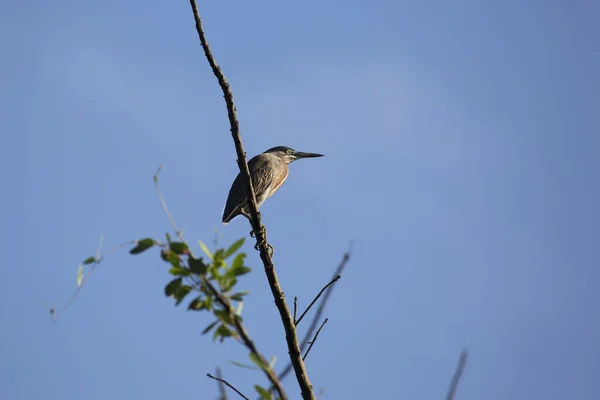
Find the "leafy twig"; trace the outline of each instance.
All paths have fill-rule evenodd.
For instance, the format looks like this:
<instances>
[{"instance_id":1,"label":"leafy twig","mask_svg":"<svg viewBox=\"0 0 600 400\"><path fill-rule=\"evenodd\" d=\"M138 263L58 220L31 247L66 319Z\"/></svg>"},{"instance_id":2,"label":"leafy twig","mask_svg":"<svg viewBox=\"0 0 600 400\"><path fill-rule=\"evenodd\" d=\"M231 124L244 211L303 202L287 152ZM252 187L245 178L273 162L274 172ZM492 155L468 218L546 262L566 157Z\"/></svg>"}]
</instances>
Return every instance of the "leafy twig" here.
<instances>
[{"instance_id":1,"label":"leafy twig","mask_svg":"<svg viewBox=\"0 0 600 400\"><path fill-rule=\"evenodd\" d=\"M312 341L309 342L310 344L309 348L307 349L306 353L303 357L303 360L305 360L313 346L317 339L320 332L324 326L328 321L328 318L326 318L321 325L317 331Z\"/></svg>"},{"instance_id":2,"label":"leafy twig","mask_svg":"<svg viewBox=\"0 0 600 400\"><path fill-rule=\"evenodd\" d=\"M453 377L450 383L449 389L447 393L446 400L453 400L456 391L467 361L468 353L466 349L461 352L459 360Z\"/></svg>"},{"instance_id":3,"label":"leafy twig","mask_svg":"<svg viewBox=\"0 0 600 400\"><path fill-rule=\"evenodd\" d=\"M313 300L307 308L298 319L299 320L295 320L295 325L297 326L311 308L320 297L326 289L341 278L341 275L337 275L337 276L321 289L321 290L318 294Z\"/></svg>"},{"instance_id":4,"label":"leafy twig","mask_svg":"<svg viewBox=\"0 0 600 400\"><path fill-rule=\"evenodd\" d=\"M264 356L259 352L244 326L236 315L234 309L227 297L223 296L211 282L203 276L199 276L200 282L198 283L208 289L225 311L232 322L241 340L241 342L256 358L260 360L263 366L262 370L267 376L272 386L276 388L282 400L287 400L287 397L277 376L272 369L268 367L268 363ZM177 229L177 226L169 212L166 203L159 186L158 175L161 169L160 167L154 177L155 186L158 194L161 205L174 230L182 242L188 244L183 237L182 232ZM190 248L190 254L193 254Z\"/></svg>"},{"instance_id":5,"label":"leafy twig","mask_svg":"<svg viewBox=\"0 0 600 400\"><path fill-rule=\"evenodd\" d=\"M227 108L232 137L234 142L238 159L238 166L248 189L248 204L251 217L251 224L256 237L267 278L286 333L286 340L289 354L301 391L304 400L315 400L315 396L303 361L294 323L283 292L278 280L271 257L270 246L266 238L266 229L262 224L256 201L253 185L241 138L233 97L229 84L213 56L203 30L202 23L195 0L189 0L194 16L198 35L207 60L223 92Z\"/></svg>"},{"instance_id":6,"label":"leafy twig","mask_svg":"<svg viewBox=\"0 0 600 400\"><path fill-rule=\"evenodd\" d=\"M228 382L226 380L212 376L210 373L207 373L207 376L212 379L216 380L226 385L237 393L238 395L247 400L249 400L250 399L243 394L236 388Z\"/></svg>"},{"instance_id":7,"label":"leafy twig","mask_svg":"<svg viewBox=\"0 0 600 400\"><path fill-rule=\"evenodd\" d=\"M84 274L82 280L77 289L67 303L63 306L61 310L56 312L53 307L50 311L51 316L51 320L55 322L59 320L66 311L79 296L88 280L90 279L95 269L102 260L109 255L119 249L130 245L135 244L135 241L129 241L113 247L104 254L102 256L100 252L103 239L102 235L100 241L98 248L96 258L90 257L91 265L88 272Z\"/></svg>"}]
</instances>

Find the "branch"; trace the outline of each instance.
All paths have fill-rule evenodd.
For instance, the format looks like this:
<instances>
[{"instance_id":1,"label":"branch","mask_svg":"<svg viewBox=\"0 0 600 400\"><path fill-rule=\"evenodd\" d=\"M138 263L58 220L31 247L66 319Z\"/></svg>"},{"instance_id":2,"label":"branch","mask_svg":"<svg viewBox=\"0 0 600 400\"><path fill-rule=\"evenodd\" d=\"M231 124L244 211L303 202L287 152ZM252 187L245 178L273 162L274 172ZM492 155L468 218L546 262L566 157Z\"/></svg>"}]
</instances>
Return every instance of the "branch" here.
<instances>
[{"instance_id":1,"label":"branch","mask_svg":"<svg viewBox=\"0 0 600 400\"><path fill-rule=\"evenodd\" d=\"M259 359L264 366L263 371L267 376L271 384L278 392L281 400L288 400L280 381L272 369L268 368L269 363L261 353L259 352L244 326L236 315L234 310L228 298L222 295L206 277L200 276L200 283L209 290L227 313L243 343L254 356ZM159 186L158 175L162 168L160 166L154 177L155 187L162 207L174 230L181 241L187 244L181 231L177 227L169 211ZM192 257L195 257L189 246L187 246Z\"/></svg>"},{"instance_id":2,"label":"branch","mask_svg":"<svg viewBox=\"0 0 600 400\"><path fill-rule=\"evenodd\" d=\"M341 277L341 275L337 275L337 276L321 289L321 290L318 294L313 300L307 308L298 319L298 320L295 321L295 325L297 326L306 314L315 303L320 297L325 290L334 283L338 281Z\"/></svg>"},{"instance_id":3,"label":"branch","mask_svg":"<svg viewBox=\"0 0 600 400\"><path fill-rule=\"evenodd\" d=\"M453 377L450 384L449 389L447 393L446 400L453 400L459 382L466 364L468 354L467 350L463 350L460 355L460 357Z\"/></svg>"},{"instance_id":4,"label":"branch","mask_svg":"<svg viewBox=\"0 0 600 400\"><path fill-rule=\"evenodd\" d=\"M328 321L328 318L326 318L321 325L317 331L313 339L310 343L310 345L306 353L303 357L303 359L304 361L312 348L317 339L320 332L324 326Z\"/></svg>"},{"instance_id":5,"label":"branch","mask_svg":"<svg viewBox=\"0 0 600 400\"><path fill-rule=\"evenodd\" d=\"M322 300L312 321L304 337L301 342L301 350L303 351L308 341L312 336L317 327L317 326L330 296L333 291L333 287L325 293ZM349 248L344 254L341 261L333 275L334 277L340 275L345 268L350 258L351 254L351 243ZM292 365L290 362L281 372L278 377L281 382L292 369ZM270 389L273 390L273 387Z\"/></svg>"},{"instance_id":6,"label":"branch","mask_svg":"<svg viewBox=\"0 0 600 400\"><path fill-rule=\"evenodd\" d=\"M223 382L223 378L221 368L217 366L216 370L216 374L218 379L218 385L220 394L219 399L220 400L227 400L227 396L225 387L225 383Z\"/></svg>"},{"instance_id":7,"label":"branch","mask_svg":"<svg viewBox=\"0 0 600 400\"><path fill-rule=\"evenodd\" d=\"M238 166L248 189L248 203L251 218L250 222L256 237L264 267L267 278L286 333L286 340L289 354L301 391L303 400L316 400L301 354L294 323L276 274L266 238L266 229L262 224L256 201L255 194L240 134L233 97L229 84L213 56L203 30L202 23L195 0L189 0L194 16L198 35L207 60L223 92L227 108L232 137L234 142L238 159Z\"/></svg>"},{"instance_id":8,"label":"branch","mask_svg":"<svg viewBox=\"0 0 600 400\"><path fill-rule=\"evenodd\" d=\"M237 393L238 395L247 400L251 400L243 394L237 389L232 385L225 380L223 379L212 376L210 373L207 373L207 376L212 379L216 380L226 385Z\"/></svg>"}]
</instances>

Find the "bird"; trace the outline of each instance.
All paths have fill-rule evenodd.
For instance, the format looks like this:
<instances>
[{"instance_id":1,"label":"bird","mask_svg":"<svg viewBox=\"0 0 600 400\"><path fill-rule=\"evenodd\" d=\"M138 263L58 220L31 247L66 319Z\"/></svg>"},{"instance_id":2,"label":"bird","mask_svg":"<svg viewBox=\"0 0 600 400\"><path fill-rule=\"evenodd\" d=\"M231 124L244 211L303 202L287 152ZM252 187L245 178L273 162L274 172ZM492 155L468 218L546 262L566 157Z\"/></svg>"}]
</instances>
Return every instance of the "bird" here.
<instances>
[{"instance_id":1,"label":"bird","mask_svg":"<svg viewBox=\"0 0 600 400\"><path fill-rule=\"evenodd\" d=\"M289 164L299 159L322 157L324 154L300 152L286 146L275 146L249 160L248 165L257 203L257 208L259 207L280 188L287 178L289 170ZM247 199L247 186L244 178L240 172L235 179L230 189L223 214L222 219L223 225L227 225L234 218L239 215L245 216L248 220L251 220Z\"/></svg>"}]
</instances>

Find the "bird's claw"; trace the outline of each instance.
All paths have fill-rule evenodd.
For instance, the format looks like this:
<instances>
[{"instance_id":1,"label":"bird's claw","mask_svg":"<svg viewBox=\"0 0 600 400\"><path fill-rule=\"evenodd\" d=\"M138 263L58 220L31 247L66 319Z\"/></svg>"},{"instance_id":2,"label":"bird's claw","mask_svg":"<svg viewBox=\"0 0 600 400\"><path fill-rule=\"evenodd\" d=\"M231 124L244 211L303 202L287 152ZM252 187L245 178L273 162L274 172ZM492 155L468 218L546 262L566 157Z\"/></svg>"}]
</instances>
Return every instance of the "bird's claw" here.
<instances>
[{"instance_id":1,"label":"bird's claw","mask_svg":"<svg viewBox=\"0 0 600 400\"><path fill-rule=\"evenodd\" d=\"M259 242L258 240L254 247L255 249L256 250L260 250L260 246L264 243L267 242L266 229L263 225L260 230L262 234L263 238L263 240ZM274 249L272 245L268 243L267 244L267 245L269 249L270 256L272 257L274 253ZM250 236L253 238L257 237L256 236L256 232L255 234L254 230L250 232Z\"/></svg>"}]
</instances>

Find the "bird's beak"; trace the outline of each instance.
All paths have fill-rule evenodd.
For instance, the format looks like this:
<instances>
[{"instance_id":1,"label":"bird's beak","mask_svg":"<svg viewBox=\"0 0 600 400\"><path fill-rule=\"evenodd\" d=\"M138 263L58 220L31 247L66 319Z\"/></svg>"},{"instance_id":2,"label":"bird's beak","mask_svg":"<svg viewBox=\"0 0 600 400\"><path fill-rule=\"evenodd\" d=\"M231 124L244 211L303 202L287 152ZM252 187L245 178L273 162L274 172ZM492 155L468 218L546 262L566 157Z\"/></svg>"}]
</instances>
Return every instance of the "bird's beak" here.
<instances>
[{"instance_id":1,"label":"bird's beak","mask_svg":"<svg viewBox=\"0 0 600 400\"><path fill-rule=\"evenodd\" d=\"M297 152L293 155L296 159L307 158L313 158L320 157L324 156L324 155L316 153L301 152Z\"/></svg>"}]
</instances>

